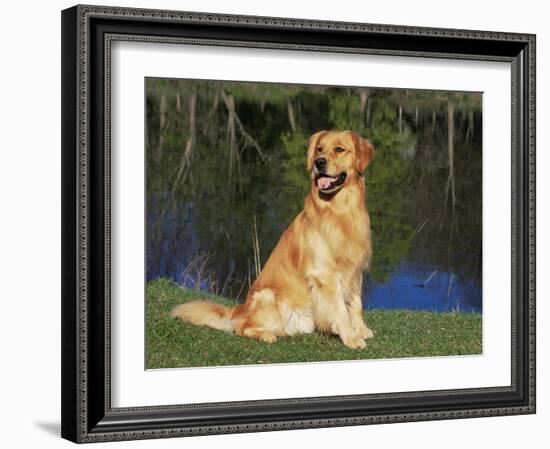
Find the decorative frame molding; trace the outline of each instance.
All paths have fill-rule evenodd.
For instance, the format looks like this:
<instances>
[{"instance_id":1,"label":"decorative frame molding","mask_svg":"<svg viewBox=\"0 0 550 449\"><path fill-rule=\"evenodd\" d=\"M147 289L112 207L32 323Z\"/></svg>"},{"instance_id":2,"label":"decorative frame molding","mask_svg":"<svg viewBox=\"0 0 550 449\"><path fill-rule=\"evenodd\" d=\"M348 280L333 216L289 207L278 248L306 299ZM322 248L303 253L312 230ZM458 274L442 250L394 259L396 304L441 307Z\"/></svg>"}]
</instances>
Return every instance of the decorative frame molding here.
<instances>
[{"instance_id":1,"label":"decorative frame molding","mask_svg":"<svg viewBox=\"0 0 550 449\"><path fill-rule=\"evenodd\" d=\"M76 442L88 442L355 425L535 413L535 401L535 35L525 34L245 16L78 5L62 12L62 234L62 436ZM512 70L512 385L508 387L257 401L112 409L111 405L110 370L110 69L111 43L118 40L275 49L499 61L510 62Z\"/></svg>"}]
</instances>

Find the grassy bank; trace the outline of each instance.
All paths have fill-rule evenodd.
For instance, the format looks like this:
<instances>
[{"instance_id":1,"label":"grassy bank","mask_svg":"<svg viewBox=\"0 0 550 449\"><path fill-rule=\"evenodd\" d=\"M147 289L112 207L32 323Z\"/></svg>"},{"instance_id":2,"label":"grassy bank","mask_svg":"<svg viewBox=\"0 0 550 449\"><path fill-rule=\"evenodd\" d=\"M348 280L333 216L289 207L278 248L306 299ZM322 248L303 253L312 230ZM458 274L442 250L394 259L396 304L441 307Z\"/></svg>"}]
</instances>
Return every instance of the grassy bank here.
<instances>
[{"instance_id":1,"label":"grassy bank","mask_svg":"<svg viewBox=\"0 0 550 449\"><path fill-rule=\"evenodd\" d=\"M317 333L280 339L274 344L263 343L207 328L198 327L170 318L169 313L173 307L184 302L197 299L209 299L227 305L234 305L230 301L202 291L186 290L167 280L157 280L147 284L147 327L146 346L147 368L187 367L341 360L480 354L482 350L482 320L480 315L460 313L439 313L397 310L373 310L365 313L368 324L375 332L375 336L364 350L352 350L345 347L337 337Z\"/></svg>"}]
</instances>

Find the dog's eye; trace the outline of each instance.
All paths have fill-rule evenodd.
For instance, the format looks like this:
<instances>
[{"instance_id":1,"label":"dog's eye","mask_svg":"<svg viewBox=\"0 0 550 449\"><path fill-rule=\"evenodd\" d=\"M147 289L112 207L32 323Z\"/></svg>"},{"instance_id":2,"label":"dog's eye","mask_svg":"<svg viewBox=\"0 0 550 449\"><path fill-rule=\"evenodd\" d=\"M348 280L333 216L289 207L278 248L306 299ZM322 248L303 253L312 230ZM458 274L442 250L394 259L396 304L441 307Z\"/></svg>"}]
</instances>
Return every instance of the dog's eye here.
<instances>
[{"instance_id":1,"label":"dog's eye","mask_svg":"<svg viewBox=\"0 0 550 449\"><path fill-rule=\"evenodd\" d=\"M319 147L316 149L317 153L321 153L323 151L322 147Z\"/></svg>"},{"instance_id":2,"label":"dog's eye","mask_svg":"<svg viewBox=\"0 0 550 449\"><path fill-rule=\"evenodd\" d=\"M336 147L335 150L338 153L342 153L346 150L344 148L340 147Z\"/></svg>"}]
</instances>

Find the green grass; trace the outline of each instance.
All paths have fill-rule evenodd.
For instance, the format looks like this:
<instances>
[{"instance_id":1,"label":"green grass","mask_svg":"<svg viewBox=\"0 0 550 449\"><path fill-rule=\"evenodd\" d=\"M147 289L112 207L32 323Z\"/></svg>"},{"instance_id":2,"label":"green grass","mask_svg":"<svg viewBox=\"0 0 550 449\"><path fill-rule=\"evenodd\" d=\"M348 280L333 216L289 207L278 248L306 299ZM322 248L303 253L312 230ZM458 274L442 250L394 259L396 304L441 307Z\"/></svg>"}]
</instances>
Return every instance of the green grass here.
<instances>
[{"instance_id":1,"label":"green grass","mask_svg":"<svg viewBox=\"0 0 550 449\"><path fill-rule=\"evenodd\" d=\"M367 349L352 350L345 347L337 336L315 333L308 335L281 338L274 344L264 343L208 328L194 326L171 318L168 314L174 306L190 300L207 299L231 306L233 302L203 291L183 289L173 282L162 279L147 284L147 327L146 346L147 368L189 367L345 360L482 354L482 315L462 313L444 313L398 310L372 310L365 313L368 324L375 332L375 338L368 340Z\"/></svg>"}]
</instances>

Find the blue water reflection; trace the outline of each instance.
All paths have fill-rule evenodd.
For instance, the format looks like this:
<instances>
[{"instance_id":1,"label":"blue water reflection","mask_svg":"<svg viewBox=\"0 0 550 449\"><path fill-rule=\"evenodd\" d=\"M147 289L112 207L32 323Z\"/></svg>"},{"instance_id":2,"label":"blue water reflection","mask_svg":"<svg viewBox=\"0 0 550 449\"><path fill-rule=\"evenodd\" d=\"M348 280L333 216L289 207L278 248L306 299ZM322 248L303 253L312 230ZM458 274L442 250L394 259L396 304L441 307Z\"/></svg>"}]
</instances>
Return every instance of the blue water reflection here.
<instances>
[{"instance_id":1,"label":"blue water reflection","mask_svg":"<svg viewBox=\"0 0 550 449\"><path fill-rule=\"evenodd\" d=\"M480 287L474 280L464 280L456 274L437 270L433 266L429 269L412 263L403 263L389 278L389 282L381 284L369 282L368 275L363 291L363 305L365 309L404 309L446 312L459 312L482 313L482 292Z\"/></svg>"},{"instance_id":2,"label":"blue water reflection","mask_svg":"<svg viewBox=\"0 0 550 449\"><path fill-rule=\"evenodd\" d=\"M211 245L206 247L207 252L202 252L199 240L194 207L192 203L174 203L171 207L165 208L150 207L148 211L148 229L157 233L148 232L147 247L147 279L152 280L161 277L170 278L186 288L212 290L213 281L218 292L230 297L245 295L248 285L243 281L239 286L231 283L240 266L248 262L238 254L238 248L230 245L220 248L217 236L233 218L223 217L213 224ZM468 278L463 275L454 273L442 264L425 264L406 259L395 266L388 268L381 282L369 273L365 273L362 296L364 309L402 309L444 312L482 313L482 291L479 279Z\"/></svg>"}]
</instances>

